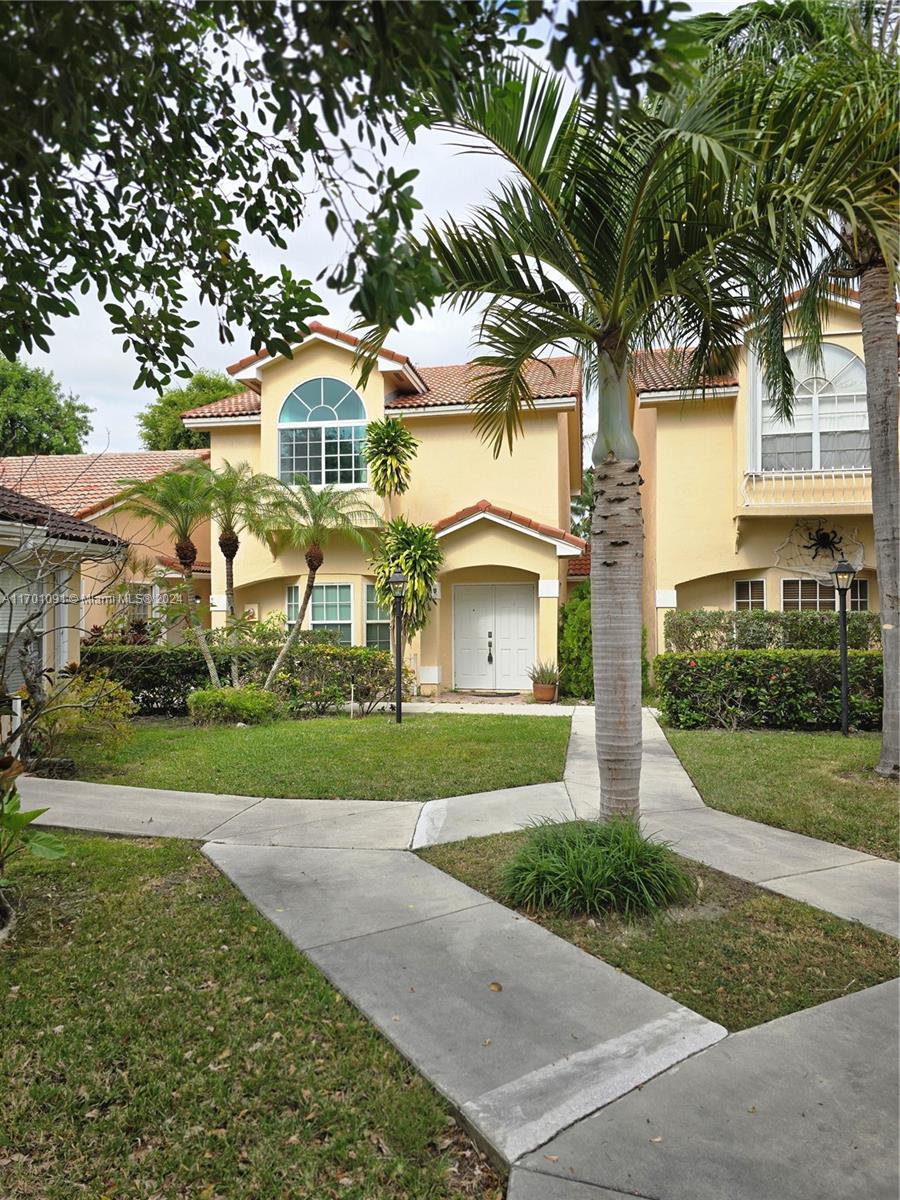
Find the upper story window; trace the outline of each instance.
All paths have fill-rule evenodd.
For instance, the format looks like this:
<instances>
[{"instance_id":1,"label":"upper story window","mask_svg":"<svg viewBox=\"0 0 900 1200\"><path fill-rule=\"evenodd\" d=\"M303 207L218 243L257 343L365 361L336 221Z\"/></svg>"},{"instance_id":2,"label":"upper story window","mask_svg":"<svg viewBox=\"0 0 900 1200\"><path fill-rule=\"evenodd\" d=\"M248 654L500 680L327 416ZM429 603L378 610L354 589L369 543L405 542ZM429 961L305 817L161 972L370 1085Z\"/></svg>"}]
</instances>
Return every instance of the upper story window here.
<instances>
[{"instance_id":1,"label":"upper story window","mask_svg":"<svg viewBox=\"0 0 900 1200\"><path fill-rule=\"evenodd\" d=\"M870 465L868 422L866 404L866 381L864 364L856 355L840 346L828 344L823 347L822 364L813 364L800 349L789 353L796 381L793 422L782 422L764 394L761 417L761 466L763 471L800 471L854 469L867 469Z\"/></svg>"},{"instance_id":2,"label":"upper story window","mask_svg":"<svg viewBox=\"0 0 900 1200\"><path fill-rule=\"evenodd\" d=\"M284 401L279 416L279 474L282 481L290 483L299 475L305 475L313 485L330 484L358 485L366 482L366 468L363 456L366 421L365 408L357 392L344 382L331 378L318 378L306 382L294 389Z\"/></svg>"}]
</instances>

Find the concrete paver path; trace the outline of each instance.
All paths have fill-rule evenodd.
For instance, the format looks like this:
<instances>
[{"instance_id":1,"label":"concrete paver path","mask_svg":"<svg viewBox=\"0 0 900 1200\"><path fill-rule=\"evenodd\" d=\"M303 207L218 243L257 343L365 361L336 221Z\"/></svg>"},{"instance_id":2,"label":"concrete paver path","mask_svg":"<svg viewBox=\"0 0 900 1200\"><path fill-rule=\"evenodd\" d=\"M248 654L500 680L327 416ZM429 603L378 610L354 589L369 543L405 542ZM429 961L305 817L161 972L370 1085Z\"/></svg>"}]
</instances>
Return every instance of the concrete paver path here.
<instances>
[{"instance_id":1,"label":"concrete paver path","mask_svg":"<svg viewBox=\"0 0 900 1200\"><path fill-rule=\"evenodd\" d=\"M896 1127L896 989L887 984L730 1037L719 1026L579 950L408 853L411 848L519 828L531 820L596 816L599 790L590 707L514 705L515 715L572 715L565 781L420 803L223 796L25 778L21 790L28 805L51 807L42 823L92 831L200 839L205 853L443 1093L510 1172L510 1200L605 1200L632 1194L662 1200L824 1200L832 1196L896 1200L895 1156L886 1145ZM890 933L897 929L898 867L885 860L707 809L650 712L645 711L642 816L647 833L665 838L688 857ZM469 711L465 705L416 705L421 711Z\"/></svg>"}]
</instances>

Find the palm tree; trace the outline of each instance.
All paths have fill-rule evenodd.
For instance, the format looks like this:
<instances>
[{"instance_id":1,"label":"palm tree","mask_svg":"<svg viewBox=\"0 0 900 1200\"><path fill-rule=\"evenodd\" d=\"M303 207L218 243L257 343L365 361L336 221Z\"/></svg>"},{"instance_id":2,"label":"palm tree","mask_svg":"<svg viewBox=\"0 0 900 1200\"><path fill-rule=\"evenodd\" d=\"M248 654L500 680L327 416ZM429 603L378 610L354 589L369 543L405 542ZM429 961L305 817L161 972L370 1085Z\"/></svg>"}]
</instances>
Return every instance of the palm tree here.
<instances>
[{"instance_id":1,"label":"palm tree","mask_svg":"<svg viewBox=\"0 0 900 1200\"><path fill-rule=\"evenodd\" d=\"M211 473L205 461L195 460L182 467L166 472L148 480L123 480L122 508L147 521L155 530L169 529L174 537L174 548L186 586L191 579L198 552L193 538L198 527L210 518L211 506ZM197 617L188 597L187 620L196 638L214 688L221 686L218 674L201 621Z\"/></svg>"},{"instance_id":2,"label":"palm tree","mask_svg":"<svg viewBox=\"0 0 900 1200\"><path fill-rule=\"evenodd\" d=\"M384 526L377 550L371 561L375 579L376 596L380 605L389 611L394 603L389 582L391 574L398 570L404 574L407 581L403 604L403 630L408 642L426 625L434 600L434 593L443 555L438 537L432 525L411 523L401 514Z\"/></svg>"},{"instance_id":3,"label":"palm tree","mask_svg":"<svg viewBox=\"0 0 900 1200\"><path fill-rule=\"evenodd\" d=\"M821 356L821 318L831 295L846 294L853 283L858 289L866 373L876 565L880 593L884 671L883 737L878 773L896 776L900 770L900 453L898 449L898 393L896 301L898 245L896 212L898 184L897 51L900 18L892 0L883 3L807 0L802 4L783 2L745 5L726 17L697 18L695 27L714 44L699 86L727 84L740 107L761 85L768 101L759 107L756 119L760 140L775 151L748 164L766 175L781 244L778 264L770 280L758 340L767 375L780 369L771 349L781 344L785 315L783 297L800 288L803 298L792 316L801 343L813 362ZM792 155L793 170L781 169L781 148L789 138L807 147L806 155Z\"/></svg>"},{"instance_id":4,"label":"palm tree","mask_svg":"<svg viewBox=\"0 0 900 1200\"><path fill-rule=\"evenodd\" d=\"M226 462L220 469L210 471L210 515L219 529L218 545L225 561L226 621L231 626L235 617L234 580L234 561L240 545L240 535L245 532L260 537L265 535L270 510L280 492L280 485L272 476L255 473L246 461L236 465ZM233 686L238 684L238 666L236 656L232 655L231 670Z\"/></svg>"},{"instance_id":5,"label":"palm tree","mask_svg":"<svg viewBox=\"0 0 900 1200\"><path fill-rule=\"evenodd\" d=\"M373 490L386 503L386 517L391 518L391 499L408 491L411 480L411 466L416 454L418 443L406 426L399 419L388 417L381 421L376 420L369 423L366 428L365 451L369 482Z\"/></svg>"},{"instance_id":6,"label":"palm tree","mask_svg":"<svg viewBox=\"0 0 900 1200\"><path fill-rule=\"evenodd\" d=\"M338 537L348 539L366 551L369 547L363 526L378 524L378 516L364 498L364 488L347 489L332 485L313 486L305 476L299 474L292 485L280 484L280 493L272 506L266 522L266 539L273 556L277 558L289 549L302 550L308 569L306 585L296 620L265 681L264 688L270 690L277 675L299 636L312 594L317 574L324 560L326 546Z\"/></svg>"},{"instance_id":7,"label":"palm tree","mask_svg":"<svg viewBox=\"0 0 900 1200\"><path fill-rule=\"evenodd\" d=\"M499 98L495 79L467 89L454 128L481 150L500 153L515 171L465 225L449 220L426 229L450 301L463 309L482 304L480 374L473 391L477 429L492 442L496 454L522 430L522 412L532 404L523 369L545 350L576 348L584 362L587 383L598 388L599 426L592 456L594 497L591 582L597 749L601 783L600 812L605 817L638 811L641 755L641 605L643 542L638 447L631 428L629 364L633 350L661 343L691 345L684 369L687 389L733 362L742 338L750 253L765 254L754 197L739 191L733 161L743 151L741 127L730 110L723 119L715 89L677 109L662 102L610 122L603 113L574 101L564 104L559 82L532 69L512 67L501 74Z\"/></svg>"}]
</instances>

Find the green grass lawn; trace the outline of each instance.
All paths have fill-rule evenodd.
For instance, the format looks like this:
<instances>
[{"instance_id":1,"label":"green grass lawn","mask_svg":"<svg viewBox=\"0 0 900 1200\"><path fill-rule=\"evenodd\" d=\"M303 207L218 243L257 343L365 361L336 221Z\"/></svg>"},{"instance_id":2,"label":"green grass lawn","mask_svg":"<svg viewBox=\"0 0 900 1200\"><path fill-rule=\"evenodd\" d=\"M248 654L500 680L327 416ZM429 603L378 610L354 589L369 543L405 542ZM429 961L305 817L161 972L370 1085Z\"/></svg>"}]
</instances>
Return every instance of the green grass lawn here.
<instances>
[{"instance_id":1,"label":"green grass lawn","mask_svg":"<svg viewBox=\"0 0 900 1200\"><path fill-rule=\"evenodd\" d=\"M51 863L29 862L16 870L24 901L12 938L0 947L0 1096L0 1195L27 1200L119 1200L423 1200L500 1200L501 1185L426 1081L187 843L66 836L67 858Z\"/></svg>"},{"instance_id":2,"label":"green grass lawn","mask_svg":"<svg viewBox=\"0 0 900 1200\"><path fill-rule=\"evenodd\" d=\"M257 796L394 800L423 800L562 779L570 725L569 718L462 715L413 715L397 726L391 715L379 714L358 720L344 717L278 722L269 726L196 728L184 721L136 720L131 735L116 747L99 751L87 742L66 749L76 760L79 778L139 786Z\"/></svg>"},{"instance_id":3,"label":"green grass lawn","mask_svg":"<svg viewBox=\"0 0 900 1200\"><path fill-rule=\"evenodd\" d=\"M860 733L847 738L828 732L767 732L666 729L666 735L708 806L747 818L892 859L898 858L898 789L896 784L872 773L879 756L879 737Z\"/></svg>"},{"instance_id":4,"label":"green grass lawn","mask_svg":"<svg viewBox=\"0 0 900 1200\"><path fill-rule=\"evenodd\" d=\"M681 858L701 884L697 904L629 923L614 916L598 919L541 913L527 914L545 928L734 1032L875 984L898 975L896 940ZM525 830L432 847L418 852L422 858L480 891L501 901L500 872L528 835Z\"/></svg>"}]
</instances>

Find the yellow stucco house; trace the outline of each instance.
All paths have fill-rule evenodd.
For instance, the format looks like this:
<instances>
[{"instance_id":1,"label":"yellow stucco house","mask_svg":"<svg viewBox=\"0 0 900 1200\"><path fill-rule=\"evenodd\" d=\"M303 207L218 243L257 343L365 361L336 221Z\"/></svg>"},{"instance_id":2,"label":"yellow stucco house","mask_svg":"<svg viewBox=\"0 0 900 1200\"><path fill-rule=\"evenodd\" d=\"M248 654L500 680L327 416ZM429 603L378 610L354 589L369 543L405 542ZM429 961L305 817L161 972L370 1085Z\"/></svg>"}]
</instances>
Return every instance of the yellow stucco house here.
<instances>
[{"instance_id":1,"label":"yellow stucco house","mask_svg":"<svg viewBox=\"0 0 900 1200\"><path fill-rule=\"evenodd\" d=\"M564 594L568 563L582 554L584 543L569 532L570 498L581 489L581 382L579 361L572 356L539 360L528 371L535 408L523 414L524 435L497 459L474 431L470 400L471 364L417 368L406 355L384 349L366 383L360 386L354 366L355 337L313 321L307 337L293 348L293 358L265 352L250 355L228 369L246 385L241 394L184 413L186 426L210 432L210 465L247 462L256 470L290 481L301 472L312 481L354 488L367 485L362 446L367 422L389 415L402 420L419 443L409 491L393 505L413 522L435 525L445 557L430 621L411 647L409 663L424 694L450 689L513 692L531 687L527 672L536 660L556 660L559 607ZM339 542L328 546L307 618L310 627L329 627L348 645L389 645L388 614L376 605L369 562L360 548ZM236 611L260 620L274 613L296 616L307 569L301 552L286 553L275 560L263 544L247 539L235 560ZM217 554L212 561L211 598L214 624L224 621L224 564ZM372 494L369 501L378 512L382 503Z\"/></svg>"},{"instance_id":2,"label":"yellow stucco house","mask_svg":"<svg viewBox=\"0 0 900 1200\"><path fill-rule=\"evenodd\" d=\"M797 381L794 421L788 425L777 419L768 402L763 375L753 352L743 351L734 375L707 380L704 395L687 395L678 385L678 354L652 351L640 354L635 373L635 429L641 450L646 539L644 606L650 655L663 649L663 618L670 609L835 609L836 595L826 578L836 551L861 569L849 598L850 609L878 609L878 590L875 572L865 375L858 301L832 303L825 322L823 364L813 366L796 347L790 351ZM786 345L795 346L787 326Z\"/></svg>"}]
</instances>

